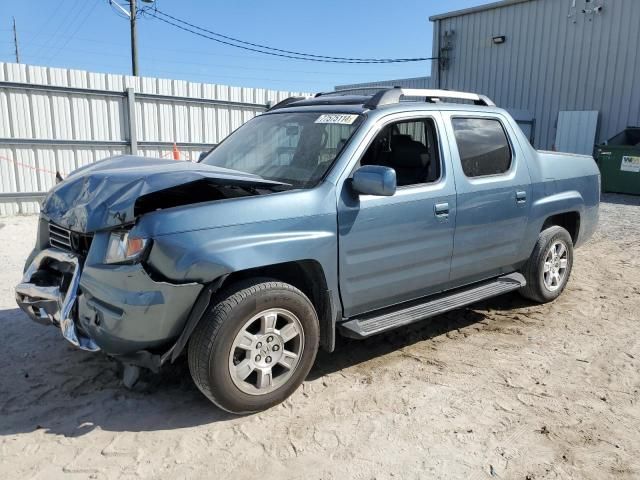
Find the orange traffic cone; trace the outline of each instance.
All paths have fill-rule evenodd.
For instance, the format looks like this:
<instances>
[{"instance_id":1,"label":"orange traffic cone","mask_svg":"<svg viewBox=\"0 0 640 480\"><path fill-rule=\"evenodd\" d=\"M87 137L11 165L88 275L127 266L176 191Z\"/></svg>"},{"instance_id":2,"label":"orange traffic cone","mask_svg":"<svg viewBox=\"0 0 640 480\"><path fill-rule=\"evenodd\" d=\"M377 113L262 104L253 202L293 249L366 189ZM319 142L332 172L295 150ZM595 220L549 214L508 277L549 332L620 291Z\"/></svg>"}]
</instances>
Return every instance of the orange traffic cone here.
<instances>
[{"instance_id":1,"label":"orange traffic cone","mask_svg":"<svg viewBox=\"0 0 640 480\"><path fill-rule=\"evenodd\" d=\"M180 160L180 153L177 147L177 145L174 141L173 150L173 159L176 160Z\"/></svg>"}]
</instances>

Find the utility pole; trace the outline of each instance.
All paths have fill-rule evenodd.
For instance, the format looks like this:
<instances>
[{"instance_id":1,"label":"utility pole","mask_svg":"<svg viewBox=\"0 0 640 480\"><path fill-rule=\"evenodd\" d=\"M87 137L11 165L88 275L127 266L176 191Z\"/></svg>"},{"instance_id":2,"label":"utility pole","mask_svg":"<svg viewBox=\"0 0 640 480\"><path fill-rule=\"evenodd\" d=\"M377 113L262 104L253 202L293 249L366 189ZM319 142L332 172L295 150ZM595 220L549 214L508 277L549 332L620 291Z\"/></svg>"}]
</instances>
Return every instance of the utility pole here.
<instances>
[{"instance_id":1,"label":"utility pole","mask_svg":"<svg viewBox=\"0 0 640 480\"><path fill-rule=\"evenodd\" d=\"M108 0L109 4L117 8L120 12L129 17L130 23L131 52L132 72L133 76L138 76L139 73L138 68L137 45L137 13L138 13L136 0L128 0L129 5L129 9L128 11L115 0ZM153 4L156 0L140 0L144 3Z\"/></svg>"},{"instance_id":2,"label":"utility pole","mask_svg":"<svg viewBox=\"0 0 640 480\"><path fill-rule=\"evenodd\" d=\"M20 63L19 49L18 42L17 32L16 23L15 17L13 17L13 33L14 39L15 53L16 63Z\"/></svg>"},{"instance_id":3,"label":"utility pole","mask_svg":"<svg viewBox=\"0 0 640 480\"><path fill-rule=\"evenodd\" d=\"M137 36L136 21L137 13L136 0L129 0L130 8L130 18L131 40L131 50L132 68L132 72L134 76L138 76L138 69L137 46ZM15 22L14 27L15 29Z\"/></svg>"}]
</instances>

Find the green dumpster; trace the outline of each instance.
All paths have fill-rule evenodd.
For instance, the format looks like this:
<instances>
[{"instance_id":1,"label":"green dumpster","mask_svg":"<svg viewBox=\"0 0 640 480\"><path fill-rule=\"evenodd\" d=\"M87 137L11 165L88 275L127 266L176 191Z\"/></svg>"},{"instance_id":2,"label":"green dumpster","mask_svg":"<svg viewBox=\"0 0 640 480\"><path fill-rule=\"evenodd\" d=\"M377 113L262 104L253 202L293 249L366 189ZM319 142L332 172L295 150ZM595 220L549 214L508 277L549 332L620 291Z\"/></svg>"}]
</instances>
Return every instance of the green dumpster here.
<instances>
[{"instance_id":1,"label":"green dumpster","mask_svg":"<svg viewBox=\"0 0 640 480\"><path fill-rule=\"evenodd\" d=\"M596 148L596 159L602 176L602 191L640 195L640 127L630 127Z\"/></svg>"}]
</instances>

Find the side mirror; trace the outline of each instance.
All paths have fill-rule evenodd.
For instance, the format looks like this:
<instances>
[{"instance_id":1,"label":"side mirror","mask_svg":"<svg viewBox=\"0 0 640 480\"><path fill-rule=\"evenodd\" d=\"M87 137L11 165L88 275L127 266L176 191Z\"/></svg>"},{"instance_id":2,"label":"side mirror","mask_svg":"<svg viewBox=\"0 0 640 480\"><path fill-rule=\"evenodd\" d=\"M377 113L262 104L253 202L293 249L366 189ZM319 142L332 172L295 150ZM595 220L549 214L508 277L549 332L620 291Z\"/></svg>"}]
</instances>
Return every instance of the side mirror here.
<instances>
[{"instance_id":1,"label":"side mirror","mask_svg":"<svg viewBox=\"0 0 640 480\"><path fill-rule=\"evenodd\" d=\"M387 167L375 165L367 165L361 167L354 172L351 184L355 192L362 195L391 196L395 194L397 185L396 178L396 173L394 169Z\"/></svg>"},{"instance_id":2,"label":"side mirror","mask_svg":"<svg viewBox=\"0 0 640 480\"><path fill-rule=\"evenodd\" d=\"M198 162L200 162L208 155L214 150L215 150L216 146L215 146L210 149L206 151L201 152L198 158Z\"/></svg>"}]
</instances>

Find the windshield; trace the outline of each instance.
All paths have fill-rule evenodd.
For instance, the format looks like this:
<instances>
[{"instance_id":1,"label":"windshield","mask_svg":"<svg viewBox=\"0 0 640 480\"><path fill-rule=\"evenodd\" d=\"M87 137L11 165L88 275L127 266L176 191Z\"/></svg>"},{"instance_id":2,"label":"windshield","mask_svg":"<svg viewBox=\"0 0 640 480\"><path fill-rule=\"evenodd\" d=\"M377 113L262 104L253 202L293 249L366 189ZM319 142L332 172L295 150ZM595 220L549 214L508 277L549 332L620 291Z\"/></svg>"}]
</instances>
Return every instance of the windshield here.
<instances>
[{"instance_id":1,"label":"windshield","mask_svg":"<svg viewBox=\"0 0 640 480\"><path fill-rule=\"evenodd\" d=\"M263 115L256 117L237 130L201 161L207 164L258 175L266 179L287 183L297 188L309 188L317 184L328 170L346 143L363 120L360 115L332 113L291 112Z\"/></svg>"}]
</instances>

